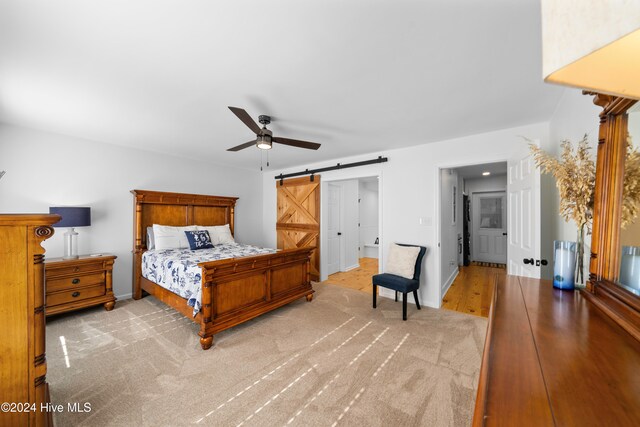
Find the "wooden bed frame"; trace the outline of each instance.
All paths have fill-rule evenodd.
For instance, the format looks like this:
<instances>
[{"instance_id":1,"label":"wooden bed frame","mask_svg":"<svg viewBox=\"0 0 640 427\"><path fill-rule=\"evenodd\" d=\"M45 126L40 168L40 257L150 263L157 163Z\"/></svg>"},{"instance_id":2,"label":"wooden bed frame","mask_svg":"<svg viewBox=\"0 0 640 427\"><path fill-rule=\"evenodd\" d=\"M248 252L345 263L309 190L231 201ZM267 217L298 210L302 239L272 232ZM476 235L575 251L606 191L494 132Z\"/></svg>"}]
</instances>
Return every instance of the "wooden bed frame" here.
<instances>
[{"instance_id":1,"label":"wooden bed frame","mask_svg":"<svg viewBox=\"0 0 640 427\"><path fill-rule=\"evenodd\" d=\"M200 325L199 333L201 346L205 350L212 346L214 334L287 304L304 296L311 302L314 293L310 280L310 258L313 247L283 250L270 254L199 263L202 270L202 308L194 318L192 307L188 306L185 299L142 277L142 255L146 250L146 229L154 223L173 226L204 225L208 226L229 224L232 234L234 233L234 212L237 198L138 190L131 190L134 199L133 299L141 299L144 291L180 312Z\"/></svg>"}]
</instances>

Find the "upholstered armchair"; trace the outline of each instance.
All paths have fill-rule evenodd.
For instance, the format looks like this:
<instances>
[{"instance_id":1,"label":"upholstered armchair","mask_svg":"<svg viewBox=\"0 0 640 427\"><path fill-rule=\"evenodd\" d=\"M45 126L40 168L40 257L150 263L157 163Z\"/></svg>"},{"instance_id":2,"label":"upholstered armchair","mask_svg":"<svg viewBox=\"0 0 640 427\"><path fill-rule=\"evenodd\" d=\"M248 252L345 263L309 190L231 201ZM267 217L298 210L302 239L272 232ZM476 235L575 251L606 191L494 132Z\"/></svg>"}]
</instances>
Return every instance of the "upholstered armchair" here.
<instances>
[{"instance_id":1,"label":"upholstered armchair","mask_svg":"<svg viewBox=\"0 0 640 427\"><path fill-rule=\"evenodd\" d=\"M426 247L404 244L398 244L398 246L420 248L416 259L412 278L403 277L399 275L388 273L374 275L372 280L373 284L373 308L377 308L377 287L380 286L395 290L395 301L397 301L397 295L400 291L403 295L403 320L407 321L407 293L413 292L414 297L417 309L421 310L417 291L420 285L420 277L422 260L426 252Z\"/></svg>"}]
</instances>

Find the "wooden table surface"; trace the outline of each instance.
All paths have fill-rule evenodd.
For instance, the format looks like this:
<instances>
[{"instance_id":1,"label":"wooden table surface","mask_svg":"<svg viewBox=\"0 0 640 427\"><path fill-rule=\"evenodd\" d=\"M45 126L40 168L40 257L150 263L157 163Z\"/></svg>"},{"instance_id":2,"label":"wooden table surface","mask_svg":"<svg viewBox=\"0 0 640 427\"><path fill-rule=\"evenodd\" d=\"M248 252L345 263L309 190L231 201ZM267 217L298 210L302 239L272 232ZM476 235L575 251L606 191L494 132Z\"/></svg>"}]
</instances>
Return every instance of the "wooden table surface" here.
<instances>
[{"instance_id":1,"label":"wooden table surface","mask_svg":"<svg viewBox=\"0 0 640 427\"><path fill-rule=\"evenodd\" d=\"M583 297L579 291L561 291L553 288L551 282L514 276L497 277L495 299L483 364L473 425L562 426L576 425L583 426L640 426L640 343L633 338Z\"/></svg>"}]
</instances>

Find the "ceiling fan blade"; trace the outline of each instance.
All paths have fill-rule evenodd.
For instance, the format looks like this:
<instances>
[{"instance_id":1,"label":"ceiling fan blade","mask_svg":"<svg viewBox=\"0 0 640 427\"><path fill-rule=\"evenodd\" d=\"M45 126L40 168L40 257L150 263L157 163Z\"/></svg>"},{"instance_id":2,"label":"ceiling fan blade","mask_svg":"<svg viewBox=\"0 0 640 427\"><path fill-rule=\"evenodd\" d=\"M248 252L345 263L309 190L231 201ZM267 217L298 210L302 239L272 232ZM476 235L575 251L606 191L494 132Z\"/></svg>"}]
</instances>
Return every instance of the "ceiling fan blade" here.
<instances>
[{"instance_id":1,"label":"ceiling fan blade","mask_svg":"<svg viewBox=\"0 0 640 427\"><path fill-rule=\"evenodd\" d=\"M248 127L257 135L261 133L261 130L257 123L255 122L245 110L241 108L233 107L229 106L228 108Z\"/></svg>"},{"instance_id":2,"label":"ceiling fan blade","mask_svg":"<svg viewBox=\"0 0 640 427\"><path fill-rule=\"evenodd\" d=\"M316 150L322 145L318 143L304 141L278 137L276 139L275 137L271 139L274 142L299 148L302 148Z\"/></svg>"},{"instance_id":3,"label":"ceiling fan blade","mask_svg":"<svg viewBox=\"0 0 640 427\"><path fill-rule=\"evenodd\" d=\"M240 145L234 147L226 150L229 151L233 151L233 152L241 150L247 148L251 146L255 146L256 145L256 141L255 139L253 140Z\"/></svg>"}]
</instances>

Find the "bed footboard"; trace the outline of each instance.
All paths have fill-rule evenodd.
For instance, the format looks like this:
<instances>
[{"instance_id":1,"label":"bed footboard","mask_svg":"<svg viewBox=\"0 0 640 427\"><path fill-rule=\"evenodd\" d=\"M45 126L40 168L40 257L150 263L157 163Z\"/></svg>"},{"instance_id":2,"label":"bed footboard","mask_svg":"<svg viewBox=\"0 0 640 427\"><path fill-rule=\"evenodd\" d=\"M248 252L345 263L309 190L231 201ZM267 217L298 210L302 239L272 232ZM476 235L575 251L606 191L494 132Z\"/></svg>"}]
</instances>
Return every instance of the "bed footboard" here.
<instances>
[{"instance_id":1,"label":"bed footboard","mask_svg":"<svg viewBox=\"0 0 640 427\"><path fill-rule=\"evenodd\" d=\"M229 328L289 303L304 296L310 302L314 292L311 286L310 277L310 259L313 246L295 249L284 250L271 254L201 263L203 284L202 290L201 328L199 333L202 348L206 350L213 344L213 334Z\"/></svg>"}]
</instances>

